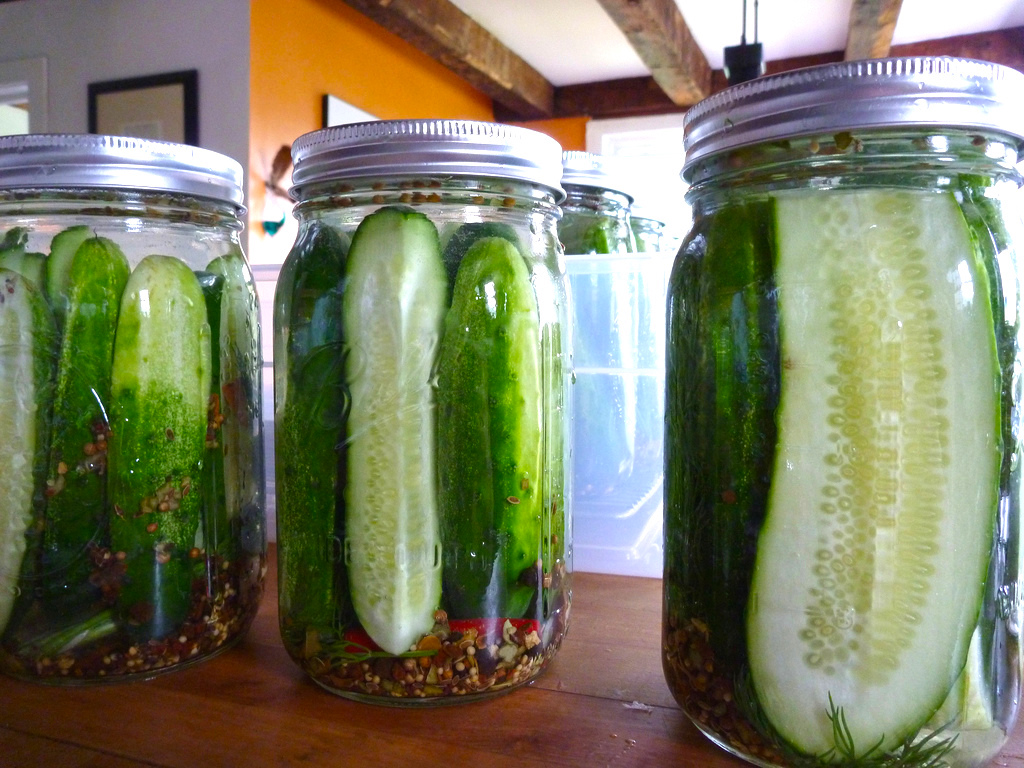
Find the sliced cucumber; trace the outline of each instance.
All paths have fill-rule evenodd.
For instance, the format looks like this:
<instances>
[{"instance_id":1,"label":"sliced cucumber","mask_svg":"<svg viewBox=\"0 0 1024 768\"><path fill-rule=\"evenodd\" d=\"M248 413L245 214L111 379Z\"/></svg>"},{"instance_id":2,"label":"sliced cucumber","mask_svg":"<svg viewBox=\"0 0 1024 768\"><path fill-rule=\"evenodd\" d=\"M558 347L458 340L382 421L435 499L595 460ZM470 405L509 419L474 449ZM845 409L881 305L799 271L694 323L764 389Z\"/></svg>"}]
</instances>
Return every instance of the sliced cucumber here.
<instances>
[{"instance_id":1,"label":"sliced cucumber","mask_svg":"<svg viewBox=\"0 0 1024 768\"><path fill-rule=\"evenodd\" d=\"M931 719L928 726L938 729L953 723L961 730L986 730L991 728L994 722L992 694L989 683L993 678L985 663L984 637L981 632L976 630L971 641L967 661L958 679L944 702Z\"/></svg>"},{"instance_id":2,"label":"sliced cucumber","mask_svg":"<svg viewBox=\"0 0 1024 768\"><path fill-rule=\"evenodd\" d=\"M782 367L777 450L766 523L760 534L747 621L751 674L760 706L780 736L804 754L822 754L835 747L828 703L841 710L857 749L888 751L916 732L942 704L964 667L981 603L996 508L999 465L999 374L988 279L973 250L964 219L952 195L881 189L783 194L777 197L777 279Z\"/></svg>"},{"instance_id":3,"label":"sliced cucumber","mask_svg":"<svg viewBox=\"0 0 1024 768\"><path fill-rule=\"evenodd\" d=\"M26 252L17 248L9 251L0 251L0 268L7 269L18 273L30 281L34 287L41 291L43 290L47 258L45 254L36 252Z\"/></svg>"},{"instance_id":4,"label":"sliced cucumber","mask_svg":"<svg viewBox=\"0 0 1024 768\"><path fill-rule=\"evenodd\" d=\"M45 290L54 312L58 327L62 327L68 304L67 294L72 261L78 249L93 233L88 225L77 225L65 229L55 235L50 243L50 253L46 263Z\"/></svg>"},{"instance_id":5,"label":"sliced cucumber","mask_svg":"<svg viewBox=\"0 0 1024 768\"><path fill-rule=\"evenodd\" d=\"M45 476L48 430L47 408L53 368L54 322L41 292L36 290L25 277L11 271L0 268L0 436L0 518L0 635L8 624L16 601L30 533L39 500L35 491Z\"/></svg>"},{"instance_id":6,"label":"sliced cucumber","mask_svg":"<svg viewBox=\"0 0 1024 768\"><path fill-rule=\"evenodd\" d=\"M441 592L439 517L436 501L434 370L448 290L437 232L432 222L419 212L385 207L366 217L355 232L348 258L343 314L347 343L345 371L351 397L347 447L348 482L345 492L346 524L346 556L353 604L358 618L371 638L386 651L399 654L430 629Z\"/></svg>"}]
</instances>

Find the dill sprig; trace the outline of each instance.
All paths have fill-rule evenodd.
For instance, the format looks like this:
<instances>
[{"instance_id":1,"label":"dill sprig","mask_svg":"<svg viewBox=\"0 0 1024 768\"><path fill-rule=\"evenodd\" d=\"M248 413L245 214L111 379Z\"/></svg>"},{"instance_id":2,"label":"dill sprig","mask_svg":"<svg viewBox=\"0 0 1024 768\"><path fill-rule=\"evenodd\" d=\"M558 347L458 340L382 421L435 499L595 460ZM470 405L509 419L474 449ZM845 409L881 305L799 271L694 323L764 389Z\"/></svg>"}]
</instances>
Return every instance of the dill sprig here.
<instances>
[{"instance_id":1,"label":"dill sprig","mask_svg":"<svg viewBox=\"0 0 1024 768\"><path fill-rule=\"evenodd\" d=\"M880 752L884 737L865 752L858 754L843 708L836 706L830 692L828 717L832 726L834 747L819 757L822 762L853 768L950 768L945 758L954 748L957 735L943 739L941 735L946 726L933 731L923 738L917 740L917 734L908 737L898 749L887 753Z\"/></svg>"},{"instance_id":2,"label":"dill sprig","mask_svg":"<svg viewBox=\"0 0 1024 768\"><path fill-rule=\"evenodd\" d=\"M843 768L952 768L946 758L954 749L957 736L944 737L943 733L948 726L944 726L919 739L917 733L911 735L896 749L886 752L880 751L885 736L863 752L856 745L843 708L836 705L830 692L827 715L832 727L833 747L818 755L808 755L797 751L782 738L768 719L757 698L748 669L744 669L737 678L734 687L736 702L741 711L762 737L778 750L794 768L814 768L823 764Z\"/></svg>"},{"instance_id":3,"label":"dill sprig","mask_svg":"<svg viewBox=\"0 0 1024 768\"><path fill-rule=\"evenodd\" d=\"M438 651L429 649L403 652L397 655L383 650L373 650L365 645L353 640L344 639L323 647L323 655L326 659L330 668L336 668L351 663L357 663L377 658L416 658L434 655Z\"/></svg>"}]
</instances>

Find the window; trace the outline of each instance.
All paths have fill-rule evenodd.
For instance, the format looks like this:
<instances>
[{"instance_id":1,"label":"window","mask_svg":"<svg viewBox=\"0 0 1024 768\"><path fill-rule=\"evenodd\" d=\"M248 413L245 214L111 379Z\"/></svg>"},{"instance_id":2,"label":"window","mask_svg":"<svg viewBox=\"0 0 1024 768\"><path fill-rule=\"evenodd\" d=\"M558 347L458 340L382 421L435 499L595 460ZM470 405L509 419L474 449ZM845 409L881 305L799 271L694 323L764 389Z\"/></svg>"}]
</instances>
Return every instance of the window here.
<instances>
[{"instance_id":1,"label":"window","mask_svg":"<svg viewBox=\"0 0 1024 768\"><path fill-rule=\"evenodd\" d=\"M590 121L587 125L587 152L629 160L620 164L620 171L630 188L626 190L634 196L634 211L664 222L669 241L678 242L688 230L690 221L689 209L684 199L686 188L679 175L683 165L683 112L663 115Z\"/></svg>"},{"instance_id":2,"label":"window","mask_svg":"<svg viewBox=\"0 0 1024 768\"><path fill-rule=\"evenodd\" d=\"M0 135L35 133L46 132L47 125L46 58L22 59L0 63Z\"/></svg>"}]
</instances>

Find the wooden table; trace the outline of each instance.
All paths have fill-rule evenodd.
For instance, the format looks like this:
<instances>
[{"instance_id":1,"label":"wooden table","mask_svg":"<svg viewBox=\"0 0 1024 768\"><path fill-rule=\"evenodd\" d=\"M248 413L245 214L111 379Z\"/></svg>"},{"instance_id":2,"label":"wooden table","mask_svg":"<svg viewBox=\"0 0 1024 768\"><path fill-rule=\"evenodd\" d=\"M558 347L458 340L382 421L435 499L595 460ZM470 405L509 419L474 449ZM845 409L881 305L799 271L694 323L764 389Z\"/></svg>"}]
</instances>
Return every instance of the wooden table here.
<instances>
[{"instance_id":1,"label":"wooden table","mask_svg":"<svg viewBox=\"0 0 1024 768\"><path fill-rule=\"evenodd\" d=\"M567 639L551 666L534 685L486 702L413 710L358 704L327 693L308 681L286 654L278 638L274 559L272 552L267 594L251 632L233 649L200 665L146 682L106 686L50 687L0 677L0 765L6 768L73 767L266 768L273 766L386 766L484 768L546 766L600 768L607 766L738 768L747 764L717 749L692 726L673 701L662 676L659 649L661 584L659 580L580 573L575 576L573 609ZM1024 767L1024 719L993 766Z\"/></svg>"}]
</instances>

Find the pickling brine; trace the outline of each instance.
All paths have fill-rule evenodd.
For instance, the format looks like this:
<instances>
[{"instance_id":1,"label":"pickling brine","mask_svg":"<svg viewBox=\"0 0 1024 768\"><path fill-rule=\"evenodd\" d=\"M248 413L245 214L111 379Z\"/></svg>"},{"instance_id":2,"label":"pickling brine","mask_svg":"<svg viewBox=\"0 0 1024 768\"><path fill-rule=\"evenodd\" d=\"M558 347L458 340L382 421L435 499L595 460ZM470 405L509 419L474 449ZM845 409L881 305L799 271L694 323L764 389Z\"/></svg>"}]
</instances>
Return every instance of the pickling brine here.
<instances>
[{"instance_id":1,"label":"pickling brine","mask_svg":"<svg viewBox=\"0 0 1024 768\"><path fill-rule=\"evenodd\" d=\"M695 724L720 745L759 765L822 765L979 766L996 755L1016 719L1020 680L1020 289L1018 261L1024 241L1016 165L1021 139L1001 124L939 129L899 125L829 130L833 120L856 119L846 112L822 114L818 133L729 144L699 144L700 120L718 106L691 117L697 151L687 163L695 223L677 258L669 290L666 413L666 547L663 663L670 689ZM823 104L842 89L853 102L864 95L855 76L839 66L785 82L769 81L763 95L744 101L747 90L733 89L738 123L798 90L821 87ZM965 72L999 86L1004 74L977 63L940 61L917 75L927 82L964 87ZM896 89L902 70L880 63L859 77Z\"/></svg>"},{"instance_id":2,"label":"pickling brine","mask_svg":"<svg viewBox=\"0 0 1024 768\"><path fill-rule=\"evenodd\" d=\"M13 675L40 680L84 682L148 676L206 658L237 640L254 618L261 592L265 555L258 307L253 280L238 241L241 168L221 156L176 145L107 137L10 137L0 143L0 408L4 427L0 441L5 471L0 496L0 668ZM97 187L104 161L121 163L120 188ZM196 166L209 176L204 183L191 178ZM95 166L78 166L81 153L93 158ZM33 167L47 167L48 175L31 174Z\"/></svg>"}]
</instances>

